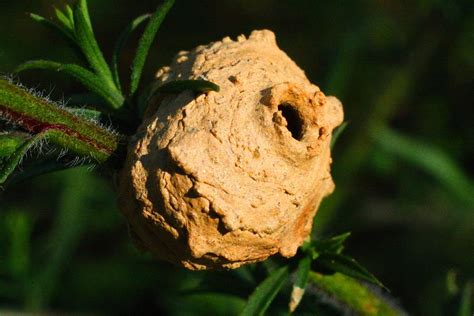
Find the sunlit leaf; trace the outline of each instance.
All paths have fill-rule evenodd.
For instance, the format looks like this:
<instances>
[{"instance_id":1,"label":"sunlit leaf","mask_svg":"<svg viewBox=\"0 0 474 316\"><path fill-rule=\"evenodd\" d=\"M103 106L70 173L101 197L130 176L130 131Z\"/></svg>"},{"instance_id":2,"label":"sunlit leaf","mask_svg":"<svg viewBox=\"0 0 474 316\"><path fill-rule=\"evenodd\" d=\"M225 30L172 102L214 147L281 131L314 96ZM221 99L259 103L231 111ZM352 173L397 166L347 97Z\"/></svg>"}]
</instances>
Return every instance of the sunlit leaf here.
<instances>
[{"instance_id":1,"label":"sunlit leaf","mask_svg":"<svg viewBox=\"0 0 474 316\"><path fill-rule=\"evenodd\" d=\"M143 69L151 46L155 38L156 34L160 27L164 19L174 3L174 0L166 0L156 11L151 18L140 40L132 65L132 69L130 91L130 95L134 95L138 88L142 74Z\"/></svg>"},{"instance_id":2,"label":"sunlit leaf","mask_svg":"<svg viewBox=\"0 0 474 316\"><path fill-rule=\"evenodd\" d=\"M275 297L281 289L288 277L288 267L284 266L272 272L255 290L250 296L244 309L240 315L243 316L252 316L263 315L268 308Z\"/></svg>"}]
</instances>

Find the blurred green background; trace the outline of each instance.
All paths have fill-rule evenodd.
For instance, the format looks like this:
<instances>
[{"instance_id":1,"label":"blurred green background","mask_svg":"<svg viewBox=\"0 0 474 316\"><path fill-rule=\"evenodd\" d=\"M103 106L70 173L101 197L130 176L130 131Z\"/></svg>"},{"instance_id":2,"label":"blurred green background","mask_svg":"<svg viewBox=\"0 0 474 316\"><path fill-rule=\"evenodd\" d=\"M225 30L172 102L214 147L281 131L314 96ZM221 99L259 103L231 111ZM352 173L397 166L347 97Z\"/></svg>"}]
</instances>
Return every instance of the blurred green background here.
<instances>
[{"instance_id":1,"label":"blurred green background","mask_svg":"<svg viewBox=\"0 0 474 316\"><path fill-rule=\"evenodd\" d=\"M334 151L333 173L336 184L336 192L325 200L315 219L315 235L324 237L352 230L346 252L357 259L391 289L390 299L413 315L448 315L462 284L474 278L474 1L423 0L413 1L371 0L359 1L206 0L196 1L178 0L159 33L148 62L146 77L150 80L159 66L169 63L175 53L231 35L247 34L254 29L268 28L275 32L279 44L326 94L339 96L344 105L348 127L339 140ZM15 186L0 194L0 311L43 311L135 315L150 313L168 315L234 315L258 283L259 265L230 272L192 273L155 260L135 250L129 239L125 222L116 207L113 186L94 172L80 168L40 177ZM0 1L0 73L9 73L22 61L41 58L78 62L78 57L60 37L30 20L24 12L35 12L49 17L53 15L53 5L61 7L65 1L39 0ZM89 2L100 45L108 56L121 29L134 17L154 10L159 1L102 0ZM53 99L67 99L70 94L84 92L77 83L56 74L29 71L20 78L28 86L47 91ZM136 37L124 52L121 69L127 75L136 44ZM310 306L312 297L308 295L303 303ZM203 295L195 288L207 290Z\"/></svg>"}]
</instances>

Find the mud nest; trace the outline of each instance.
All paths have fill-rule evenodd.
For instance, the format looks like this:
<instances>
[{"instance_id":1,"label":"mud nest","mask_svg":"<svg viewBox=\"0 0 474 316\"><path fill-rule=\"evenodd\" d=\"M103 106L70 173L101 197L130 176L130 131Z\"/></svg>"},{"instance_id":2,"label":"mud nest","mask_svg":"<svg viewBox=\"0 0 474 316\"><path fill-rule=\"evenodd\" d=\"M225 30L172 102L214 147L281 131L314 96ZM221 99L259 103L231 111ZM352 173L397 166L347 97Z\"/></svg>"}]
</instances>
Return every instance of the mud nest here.
<instances>
[{"instance_id":1,"label":"mud nest","mask_svg":"<svg viewBox=\"0 0 474 316\"><path fill-rule=\"evenodd\" d=\"M130 145L127 160L121 176L119 205L129 222L131 231L138 246L151 252L160 258L190 269L235 268L243 264L261 261L276 254L286 257L292 257L310 232L315 214L322 199L333 191L334 186L330 173L330 142L332 130L343 121L342 104L334 97L325 96L318 87L310 83L301 69L277 46L274 34L269 30L253 31L248 39L241 35L235 42L229 38L178 54L171 66L162 68L157 75L157 86L174 80L203 78L219 85L220 91L197 95L190 91L155 98L149 105L143 122Z\"/></svg>"}]
</instances>

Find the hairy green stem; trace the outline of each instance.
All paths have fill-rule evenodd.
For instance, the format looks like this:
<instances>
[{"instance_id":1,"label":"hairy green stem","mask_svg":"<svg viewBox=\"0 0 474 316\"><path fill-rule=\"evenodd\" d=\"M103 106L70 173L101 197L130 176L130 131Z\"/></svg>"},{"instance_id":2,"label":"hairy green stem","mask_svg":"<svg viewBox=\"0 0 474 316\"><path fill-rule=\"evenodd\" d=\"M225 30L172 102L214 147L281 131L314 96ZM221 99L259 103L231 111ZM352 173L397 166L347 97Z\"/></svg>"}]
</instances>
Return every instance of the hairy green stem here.
<instances>
[{"instance_id":1,"label":"hairy green stem","mask_svg":"<svg viewBox=\"0 0 474 316\"><path fill-rule=\"evenodd\" d=\"M89 157L100 163L104 162L115 152L118 147L119 137L112 132L100 126L93 122L77 116L62 108L53 103L33 95L27 91L4 79L0 79L0 112L3 118L9 119L29 132L71 151L80 156Z\"/></svg>"}]
</instances>

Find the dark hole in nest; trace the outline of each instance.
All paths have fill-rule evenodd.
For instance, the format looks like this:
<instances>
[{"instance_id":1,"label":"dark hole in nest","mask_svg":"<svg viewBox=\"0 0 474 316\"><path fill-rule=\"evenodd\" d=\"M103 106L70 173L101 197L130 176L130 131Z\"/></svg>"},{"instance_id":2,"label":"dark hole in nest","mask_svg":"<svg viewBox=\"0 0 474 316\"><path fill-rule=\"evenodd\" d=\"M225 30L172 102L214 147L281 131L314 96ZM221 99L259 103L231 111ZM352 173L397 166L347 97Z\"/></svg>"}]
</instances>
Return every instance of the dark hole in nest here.
<instances>
[{"instance_id":1,"label":"dark hole in nest","mask_svg":"<svg viewBox=\"0 0 474 316\"><path fill-rule=\"evenodd\" d=\"M303 126L304 122L300 114L296 108L290 104L286 103L283 103L278 106L278 110L282 112L282 116L286 119L287 123L287 127L291 134L293 138L299 141L303 138Z\"/></svg>"}]
</instances>

